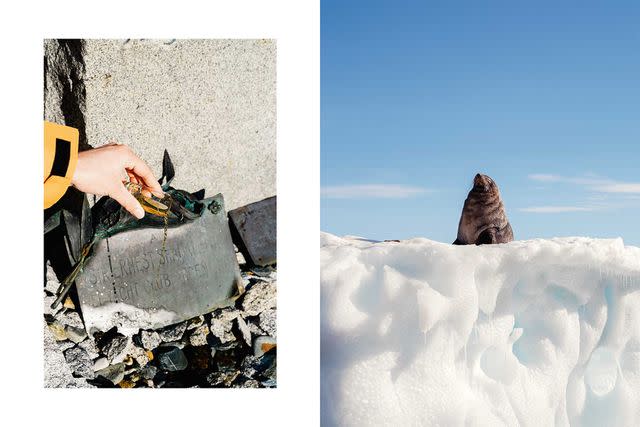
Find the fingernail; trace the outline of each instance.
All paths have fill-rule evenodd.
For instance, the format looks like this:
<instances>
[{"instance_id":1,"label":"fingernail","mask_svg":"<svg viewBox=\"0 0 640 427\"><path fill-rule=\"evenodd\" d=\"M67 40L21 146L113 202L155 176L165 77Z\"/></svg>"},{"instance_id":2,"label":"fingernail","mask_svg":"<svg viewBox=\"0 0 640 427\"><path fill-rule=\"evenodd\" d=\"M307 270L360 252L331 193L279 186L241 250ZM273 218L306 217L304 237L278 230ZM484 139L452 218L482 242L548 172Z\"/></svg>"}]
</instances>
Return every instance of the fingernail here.
<instances>
[{"instance_id":1,"label":"fingernail","mask_svg":"<svg viewBox=\"0 0 640 427\"><path fill-rule=\"evenodd\" d=\"M141 207L139 207L135 209L135 215L138 219L142 219L144 217L145 213L143 208Z\"/></svg>"}]
</instances>

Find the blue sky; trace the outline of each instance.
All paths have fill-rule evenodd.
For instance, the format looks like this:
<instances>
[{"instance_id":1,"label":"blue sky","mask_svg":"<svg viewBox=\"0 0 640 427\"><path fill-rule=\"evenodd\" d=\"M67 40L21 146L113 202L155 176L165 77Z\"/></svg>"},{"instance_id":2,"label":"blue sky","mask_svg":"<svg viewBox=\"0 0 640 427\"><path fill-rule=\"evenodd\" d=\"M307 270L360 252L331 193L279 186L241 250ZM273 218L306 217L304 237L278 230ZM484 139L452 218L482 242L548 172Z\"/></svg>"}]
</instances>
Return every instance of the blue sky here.
<instances>
[{"instance_id":1,"label":"blue sky","mask_svg":"<svg viewBox=\"0 0 640 427\"><path fill-rule=\"evenodd\" d=\"M499 184L516 239L546 238L560 236L623 237L626 244L640 246L640 30L640 3L624 2L458 2L433 2L321 1L321 229L339 235L351 234L377 239L401 239L419 236L450 243L455 239L462 206L477 171L488 174Z\"/></svg>"}]
</instances>

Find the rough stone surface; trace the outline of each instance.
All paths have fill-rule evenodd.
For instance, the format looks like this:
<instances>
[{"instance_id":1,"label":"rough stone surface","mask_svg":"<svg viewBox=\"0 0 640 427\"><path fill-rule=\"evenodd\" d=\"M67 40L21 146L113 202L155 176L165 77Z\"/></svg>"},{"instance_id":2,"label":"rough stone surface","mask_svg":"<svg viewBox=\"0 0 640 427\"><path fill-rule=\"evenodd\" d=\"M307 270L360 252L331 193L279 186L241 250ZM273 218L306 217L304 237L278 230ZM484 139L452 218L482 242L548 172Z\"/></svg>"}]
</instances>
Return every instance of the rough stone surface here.
<instances>
[{"instance_id":1,"label":"rough stone surface","mask_svg":"<svg viewBox=\"0 0 640 427\"><path fill-rule=\"evenodd\" d=\"M108 380L115 385L119 383L124 379L125 371L125 365L122 363L116 363L118 364L111 365L95 373L96 376L101 376Z\"/></svg>"},{"instance_id":2,"label":"rough stone surface","mask_svg":"<svg viewBox=\"0 0 640 427\"><path fill-rule=\"evenodd\" d=\"M257 281L247 290L242 302L242 308L246 315L251 316L259 315L263 311L276 307L276 286L274 282L262 281Z\"/></svg>"},{"instance_id":3,"label":"rough stone surface","mask_svg":"<svg viewBox=\"0 0 640 427\"><path fill-rule=\"evenodd\" d=\"M128 346L130 342L131 338L126 336L117 335L107 343L104 346L101 350L106 355L110 362L119 362L123 361L126 356Z\"/></svg>"},{"instance_id":4,"label":"rough stone surface","mask_svg":"<svg viewBox=\"0 0 640 427\"><path fill-rule=\"evenodd\" d=\"M162 341L161 337L157 332L153 331L141 331L140 338L144 348L147 350L152 350L159 346Z\"/></svg>"},{"instance_id":5,"label":"rough stone surface","mask_svg":"<svg viewBox=\"0 0 640 427\"><path fill-rule=\"evenodd\" d=\"M84 325L82 320L79 314L75 311L68 311L61 315L56 317L56 318L61 324L65 326L69 326L80 329L84 329Z\"/></svg>"},{"instance_id":6,"label":"rough stone surface","mask_svg":"<svg viewBox=\"0 0 640 427\"><path fill-rule=\"evenodd\" d=\"M141 348L136 346L131 345L130 348L129 354L138 365L138 366L143 367L147 365L150 360L148 352Z\"/></svg>"},{"instance_id":7,"label":"rough stone surface","mask_svg":"<svg viewBox=\"0 0 640 427\"><path fill-rule=\"evenodd\" d=\"M257 274L250 267L241 272L254 301L246 306L252 311L265 309L254 315L249 315L242 309L244 296L228 306L159 330L138 330L131 336L121 335L117 329L97 333L75 345L66 332L75 331L81 336L84 331L69 325L81 322L78 312L72 309L66 309L54 315L44 315L45 323L55 327L45 326L45 386L50 387L118 387L122 388L141 387L163 388L186 387L194 388L203 387L259 388L276 386L276 366L275 337L269 335L260 325L267 329L275 328L276 309L270 307L269 287L258 285L264 281L276 287L275 271L261 270ZM57 330L62 340L56 341L53 334ZM46 362L57 357L56 364ZM174 341L162 342L162 338ZM50 379L56 375L56 382Z\"/></svg>"},{"instance_id":8,"label":"rough stone surface","mask_svg":"<svg viewBox=\"0 0 640 427\"><path fill-rule=\"evenodd\" d=\"M72 341L75 343L79 343L86 339L87 338L87 334L84 328L79 328L71 326L66 326L65 329L66 336Z\"/></svg>"},{"instance_id":9,"label":"rough stone surface","mask_svg":"<svg viewBox=\"0 0 640 427\"><path fill-rule=\"evenodd\" d=\"M93 362L86 351L79 347L73 347L64 351L65 359L74 374L82 377L91 379L94 378Z\"/></svg>"},{"instance_id":10,"label":"rough stone surface","mask_svg":"<svg viewBox=\"0 0 640 427\"><path fill-rule=\"evenodd\" d=\"M45 293L45 295L43 301L43 313L46 315L56 316L62 309L62 305L58 305L57 307L52 309L51 307L52 303L56 300L56 297L52 295L49 295Z\"/></svg>"},{"instance_id":11,"label":"rough stone surface","mask_svg":"<svg viewBox=\"0 0 640 427\"><path fill-rule=\"evenodd\" d=\"M247 320L247 324L249 329L252 334L258 336L265 335L267 334L263 329L262 330L258 324L258 321L256 317L248 319Z\"/></svg>"},{"instance_id":12,"label":"rough stone surface","mask_svg":"<svg viewBox=\"0 0 640 427\"><path fill-rule=\"evenodd\" d=\"M189 338L190 344L193 346L202 346L207 344L207 335L210 333L208 325L204 324L195 329L192 333Z\"/></svg>"},{"instance_id":13,"label":"rough stone surface","mask_svg":"<svg viewBox=\"0 0 640 427\"><path fill-rule=\"evenodd\" d=\"M233 325L232 321L239 315L236 311L229 309L222 309L215 312L211 320L210 327L211 333L220 340L221 343L225 343L234 340L235 338L232 332Z\"/></svg>"},{"instance_id":14,"label":"rough stone surface","mask_svg":"<svg viewBox=\"0 0 640 427\"><path fill-rule=\"evenodd\" d=\"M84 46L82 40L66 40L44 39L44 116L45 120L74 127L80 131L80 150L87 148L85 128L85 65L83 55Z\"/></svg>"},{"instance_id":15,"label":"rough stone surface","mask_svg":"<svg viewBox=\"0 0 640 427\"><path fill-rule=\"evenodd\" d=\"M259 316L259 327L263 330L269 335L277 339L277 317L275 309L270 309L262 312Z\"/></svg>"},{"instance_id":16,"label":"rough stone surface","mask_svg":"<svg viewBox=\"0 0 640 427\"><path fill-rule=\"evenodd\" d=\"M188 362L182 350L176 347L172 347L162 352L158 355L158 359L161 367L169 371L180 371L186 369Z\"/></svg>"},{"instance_id":17,"label":"rough stone surface","mask_svg":"<svg viewBox=\"0 0 640 427\"><path fill-rule=\"evenodd\" d=\"M145 366L140 372L144 379L150 380L153 379L158 371L158 370L159 369L154 366Z\"/></svg>"},{"instance_id":18,"label":"rough stone surface","mask_svg":"<svg viewBox=\"0 0 640 427\"><path fill-rule=\"evenodd\" d=\"M187 322L182 322L175 325L168 326L158 331L160 337L163 342L169 342L176 341L181 339L185 331L187 326Z\"/></svg>"},{"instance_id":19,"label":"rough stone surface","mask_svg":"<svg viewBox=\"0 0 640 427\"><path fill-rule=\"evenodd\" d=\"M276 43L272 40L239 40L87 40L84 44L84 85L86 89L86 131L89 144L95 147L111 141L116 141L129 145L148 163L156 174L160 174L163 149L168 148L177 171L190 171L176 175L174 186L193 192L205 187L209 194L224 193L229 210L276 194Z\"/></svg>"},{"instance_id":20,"label":"rough stone surface","mask_svg":"<svg viewBox=\"0 0 640 427\"><path fill-rule=\"evenodd\" d=\"M94 363L93 367L94 371L99 371L109 366L109 362L107 358L105 357L100 357L94 361Z\"/></svg>"},{"instance_id":21,"label":"rough stone surface","mask_svg":"<svg viewBox=\"0 0 640 427\"><path fill-rule=\"evenodd\" d=\"M47 326L53 337L56 341L63 341L67 339L66 330L65 332L65 327L55 320L54 322L48 323Z\"/></svg>"},{"instance_id":22,"label":"rough stone surface","mask_svg":"<svg viewBox=\"0 0 640 427\"><path fill-rule=\"evenodd\" d=\"M204 321L205 321L204 316L201 315L199 316L189 320L187 323L187 330L190 330L195 329L203 325Z\"/></svg>"},{"instance_id":23,"label":"rough stone surface","mask_svg":"<svg viewBox=\"0 0 640 427\"><path fill-rule=\"evenodd\" d=\"M252 265L263 266L275 264L277 260L277 244L276 240L277 230L277 220L276 216L277 204L277 197L273 196L229 211L229 222L234 238L234 242L241 250L246 259L251 261Z\"/></svg>"},{"instance_id":24,"label":"rough stone surface","mask_svg":"<svg viewBox=\"0 0 640 427\"><path fill-rule=\"evenodd\" d=\"M70 366L66 361L63 353L59 348L50 330L46 326L43 327L44 339L44 388L94 388L83 378L75 378L72 374Z\"/></svg>"},{"instance_id":25,"label":"rough stone surface","mask_svg":"<svg viewBox=\"0 0 640 427\"><path fill-rule=\"evenodd\" d=\"M237 317L236 318L236 324L240 332L242 337L247 345L251 347L251 333L247 324L244 319L240 316L239 316Z\"/></svg>"},{"instance_id":26,"label":"rough stone surface","mask_svg":"<svg viewBox=\"0 0 640 427\"><path fill-rule=\"evenodd\" d=\"M99 350L94 340L90 339L85 339L85 340L78 344L78 346L84 349L88 353L91 358L91 359L95 359L99 357Z\"/></svg>"}]
</instances>

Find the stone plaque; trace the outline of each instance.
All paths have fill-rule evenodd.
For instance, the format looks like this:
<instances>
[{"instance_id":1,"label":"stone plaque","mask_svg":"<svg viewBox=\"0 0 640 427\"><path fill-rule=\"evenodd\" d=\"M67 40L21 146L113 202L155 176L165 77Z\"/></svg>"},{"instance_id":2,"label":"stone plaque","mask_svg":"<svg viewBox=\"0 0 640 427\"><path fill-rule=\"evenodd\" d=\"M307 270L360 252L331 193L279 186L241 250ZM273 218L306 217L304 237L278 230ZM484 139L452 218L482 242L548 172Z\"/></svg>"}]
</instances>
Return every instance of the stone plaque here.
<instances>
[{"instance_id":1,"label":"stone plaque","mask_svg":"<svg viewBox=\"0 0 640 427\"><path fill-rule=\"evenodd\" d=\"M202 201L208 206L213 201L217 202L217 208L205 210L200 218L175 228L168 228L166 242L163 250L164 229L160 228L149 228L126 231L100 241L94 248L94 253L77 279L76 284L86 329L91 334L98 330L105 331L116 325L121 333L133 334L139 329L154 329L182 321L207 312L221 305L225 305L241 283L241 277L230 234L222 194Z\"/></svg>"},{"instance_id":2,"label":"stone plaque","mask_svg":"<svg viewBox=\"0 0 640 427\"><path fill-rule=\"evenodd\" d=\"M234 241L247 260L256 265L261 266L265 266L276 263L277 231L276 202L276 195L275 196L229 211L229 215Z\"/></svg>"}]
</instances>

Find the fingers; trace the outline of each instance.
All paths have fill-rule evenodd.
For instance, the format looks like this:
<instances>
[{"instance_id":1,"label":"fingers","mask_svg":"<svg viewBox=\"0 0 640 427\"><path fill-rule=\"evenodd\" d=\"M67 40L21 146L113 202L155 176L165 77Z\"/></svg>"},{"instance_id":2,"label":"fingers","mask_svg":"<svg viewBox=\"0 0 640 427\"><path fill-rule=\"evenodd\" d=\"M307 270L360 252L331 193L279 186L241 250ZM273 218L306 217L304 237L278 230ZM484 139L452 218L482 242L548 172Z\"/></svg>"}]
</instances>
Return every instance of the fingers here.
<instances>
[{"instance_id":1,"label":"fingers","mask_svg":"<svg viewBox=\"0 0 640 427\"><path fill-rule=\"evenodd\" d=\"M153 193L159 193L156 195L162 196L163 192L161 187L158 182L148 165L130 150L129 151L129 157L127 163L125 167L137 175L137 177L143 181L145 186L149 188Z\"/></svg>"},{"instance_id":2,"label":"fingers","mask_svg":"<svg viewBox=\"0 0 640 427\"><path fill-rule=\"evenodd\" d=\"M130 194L122 182L117 188L113 194L109 195L114 199L136 218L140 219L144 217L144 211L140 203L136 200L134 196Z\"/></svg>"},{"instance_id":3,"label":"fingers","mask_svg":"<svg viewBox=\"0 0 640 427\"><path fill-rule=\"evenodd\" d=\"M129 181L135 184L139 184L139 181L135 174L131 173L132 172L127 171L127 173Z\"/></svg>"}]
</instances>

